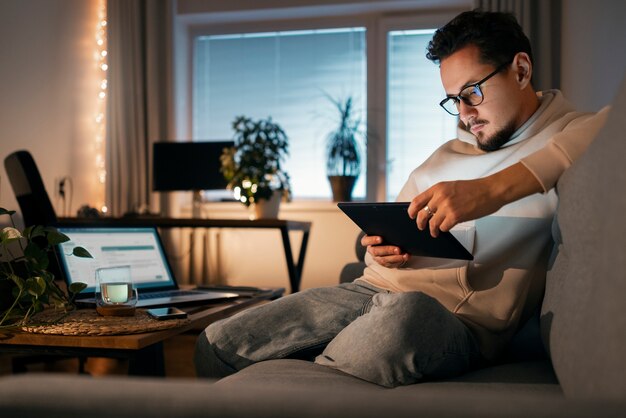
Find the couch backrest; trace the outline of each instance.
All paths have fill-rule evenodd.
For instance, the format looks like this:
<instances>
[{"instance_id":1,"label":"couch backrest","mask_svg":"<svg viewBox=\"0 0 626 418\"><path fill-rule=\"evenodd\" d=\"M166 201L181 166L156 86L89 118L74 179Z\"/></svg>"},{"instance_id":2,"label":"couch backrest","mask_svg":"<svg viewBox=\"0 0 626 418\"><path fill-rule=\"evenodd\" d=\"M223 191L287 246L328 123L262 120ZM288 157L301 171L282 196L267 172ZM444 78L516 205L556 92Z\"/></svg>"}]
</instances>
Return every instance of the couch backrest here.
<instances>
[{"instance_id":1,"label":"couch backrest","mask_svg":"<svg viewBox=\"0 0 626 418\"><path fill-rule=\"evenodd\" d=\"M559 205L557 217L560 233L559 253L548 275L541 319L542 336L552 360L556 374L567 397L588 398L626 399L626 123L626 82L625 78L614 101L605 125L584 155L567 170L558 183Z\"/></svg>"}]
</instances>

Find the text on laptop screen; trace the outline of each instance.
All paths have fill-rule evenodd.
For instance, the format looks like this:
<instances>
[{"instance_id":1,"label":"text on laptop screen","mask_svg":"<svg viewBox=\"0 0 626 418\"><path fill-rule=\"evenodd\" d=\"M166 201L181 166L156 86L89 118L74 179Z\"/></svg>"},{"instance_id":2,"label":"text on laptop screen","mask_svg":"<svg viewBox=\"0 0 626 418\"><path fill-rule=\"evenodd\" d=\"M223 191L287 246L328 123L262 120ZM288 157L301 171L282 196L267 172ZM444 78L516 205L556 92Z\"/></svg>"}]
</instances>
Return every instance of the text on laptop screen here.
<instances>
[{"instance_id":1,"label":"text on laptop screen","mask_svg":"<svg viewBox=\"0 0 626 418\"><path fill-rule=\"evenodd\" d=\"M96 228L74 227L62 227L58 230L68 236L70 240L60 245L59 255L66 278L67 283L82 282L88 285L84 293L95 291L95 273L97 268L127 265L131 266L131 273L133 281L137 288L144 288L173 287L175 283L165 257L157 232L155 228ZM74 246L83 246L94 258L81 258L71 255Z\"/></svg>"}]
</instances>

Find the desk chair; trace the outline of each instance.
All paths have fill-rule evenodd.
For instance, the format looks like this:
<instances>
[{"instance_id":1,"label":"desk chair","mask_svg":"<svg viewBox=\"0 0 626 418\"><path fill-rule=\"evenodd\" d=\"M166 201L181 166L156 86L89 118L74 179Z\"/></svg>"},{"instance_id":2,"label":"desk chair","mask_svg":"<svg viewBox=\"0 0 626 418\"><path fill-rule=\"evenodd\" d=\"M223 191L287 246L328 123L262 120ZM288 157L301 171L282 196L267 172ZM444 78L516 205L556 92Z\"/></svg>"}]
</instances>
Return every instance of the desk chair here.
<instances>
[{"instance_id":1,"label":"desk chair","mask_svg":"<svg viewBox=\"0 0 626 418\"><path fill-rule=\"evenodd\" d=\"M13 153L6 157L4 161L5 169L19 206L25 226L36 225L55 225L57 222L57 216L45 188L39 171L31 154L27 151L21 150Z\"/></svg>"},{"instance_id":2,"label":"desk chair","mask_svg":"<svg viewBox=\"0 0 626 418\"><path fill-rule=\"evenodd\" d=\"M32 156L28 151L21 150L13 153L6 157L4 163L8 178L13 190L21 212L25 227L33 225L53 226L57 224L57 218L56 214L43 183L40 173ZM56 278L60 278L60 266L53 260L51 260L50 269Z\"/></svg>"}]
</instances>

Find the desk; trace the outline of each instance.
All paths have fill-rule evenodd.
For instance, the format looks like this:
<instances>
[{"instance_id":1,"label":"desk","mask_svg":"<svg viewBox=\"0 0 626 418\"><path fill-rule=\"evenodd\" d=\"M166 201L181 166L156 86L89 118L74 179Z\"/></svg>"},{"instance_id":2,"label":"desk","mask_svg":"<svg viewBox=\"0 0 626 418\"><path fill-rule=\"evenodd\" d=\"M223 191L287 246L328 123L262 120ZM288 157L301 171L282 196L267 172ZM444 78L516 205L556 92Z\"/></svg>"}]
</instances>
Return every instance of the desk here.
<instances>
[{"instance_id":1,"label":"desk","mask_svg":"<svg viewBox=\"0 0 626 418\"><path fill-rule=\"evenodd\" d=\"M190 322L184 326L139 334L99 336L50 335L21 332L16 332L8 338L0 339L0 353L27 355L38 355L121 358L129 360L129 374L136 375L146 375L165 376L163 353L163 341L179 334L192 330L202 330L211 323L232 315L237 312L263 303L277 296L275 293L266 293L255 297L240 298L214 305L179 308L188 311Z\"/></svg>"},{"instance_id":2,"label":"desk","mask_svg":"<svg viewBox=\"0 0 626 418\"><path fill-rule=\"evenodd\" d=\"M299 291L311 224L310 222L271 219L247 220L241 219L213 219L189 218L142 217L127 217L123 218L59 218L58 226L90 226L94 225L109 226L155 226L161 228L247 228L276 229L280 230L289 277L291 294ZM297 263L294 260L288 231L302 231L303 235Z\"/></svg>"}]
</instances>

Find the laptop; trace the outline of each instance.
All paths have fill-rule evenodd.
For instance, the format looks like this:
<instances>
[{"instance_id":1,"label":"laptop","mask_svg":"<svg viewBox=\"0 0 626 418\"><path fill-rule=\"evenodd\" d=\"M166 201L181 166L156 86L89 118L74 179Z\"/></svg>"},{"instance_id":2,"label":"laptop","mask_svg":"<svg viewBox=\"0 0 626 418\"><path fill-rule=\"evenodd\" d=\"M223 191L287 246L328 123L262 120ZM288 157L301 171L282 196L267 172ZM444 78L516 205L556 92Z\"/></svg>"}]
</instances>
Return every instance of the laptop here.
<instances>
[{"instance_id":1,"label":"laptop","mask_svg":"<svg viewBox=\"0 0 626 418\"><path fill-rule=\"evenodd\" d=\"M60 226L58 230L71 239L57 246L57 252L60 263L60 269L67 286L79 281L88 285L76 298L76 303L80 306L95 306L95 273L98 268L129 265L131 269L131 274L139 296L137 307L145 308L213 303L239 297L236 293L223 291L181 290L174 276L164 251L162 243L156 227L65 226ZM88 250L94 258L82 258L71 255L74 246L81 246Z\"/></svg>"}]
</instances>

